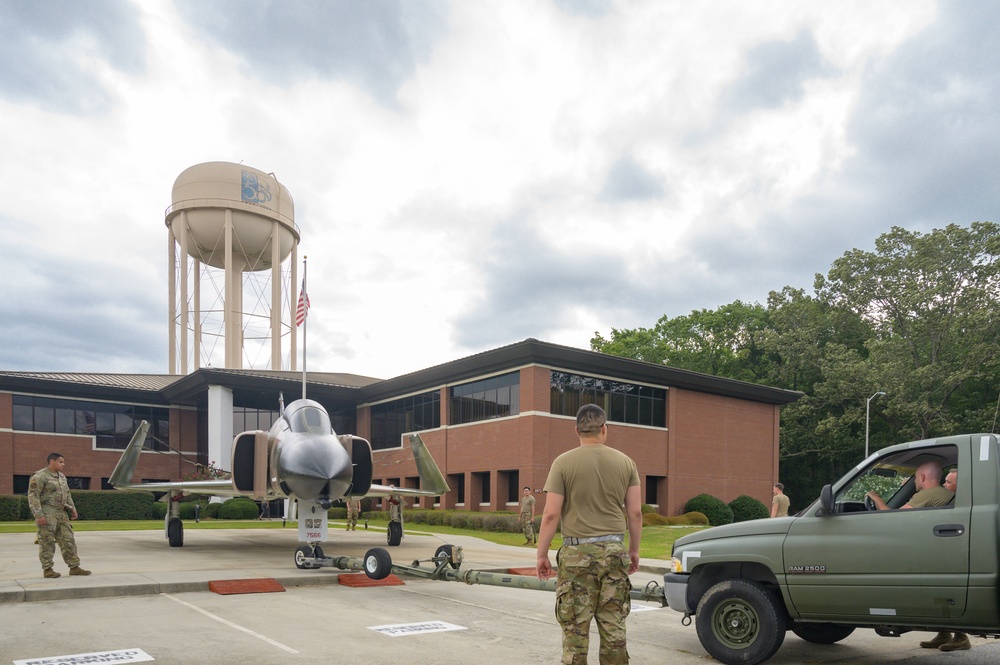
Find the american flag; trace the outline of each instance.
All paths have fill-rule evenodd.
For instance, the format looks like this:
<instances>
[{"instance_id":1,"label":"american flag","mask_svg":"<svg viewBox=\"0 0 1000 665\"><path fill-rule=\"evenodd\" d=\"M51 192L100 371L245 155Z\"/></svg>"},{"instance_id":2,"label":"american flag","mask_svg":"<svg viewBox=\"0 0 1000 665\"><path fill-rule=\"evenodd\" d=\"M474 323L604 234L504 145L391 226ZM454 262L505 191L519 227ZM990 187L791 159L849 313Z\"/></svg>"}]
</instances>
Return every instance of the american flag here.
<instances>
[{"instance_id":1,"label":"american flag","mask_svg":"<svg viewBox=\"0 0 1000 665\"><path fill-rule=\"evenodd\" d=\"M297 305L296 314L296 327L301 326L307 317L310 306L310 301L305 287L306 287L305 279L304 278Z\"/></svg>"}]
</instances>

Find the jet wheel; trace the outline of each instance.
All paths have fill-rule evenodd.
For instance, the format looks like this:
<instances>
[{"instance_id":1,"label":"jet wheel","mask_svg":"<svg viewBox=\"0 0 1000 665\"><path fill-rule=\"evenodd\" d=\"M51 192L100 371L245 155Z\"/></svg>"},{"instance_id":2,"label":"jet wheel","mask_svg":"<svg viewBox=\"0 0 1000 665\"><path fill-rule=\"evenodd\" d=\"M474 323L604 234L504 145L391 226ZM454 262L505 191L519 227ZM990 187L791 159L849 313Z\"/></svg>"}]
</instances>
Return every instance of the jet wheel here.
<instances>
[{"instance_id":1,"label":"jet wheel","mask_svg":"<svg viewBox=\"0 0 1000 665\"><path fill-rule=\"evenodd\" d=\"M169 545L172 547L179 547L183 546L183 522L178 518L172 518L168 521L167 528L167 534Z\"/></svg>"},{"instance_id":2,"label":"jet wheel","mask_svg":"<svg viewBox=\"0 0 1000 665\"><path fill-rule=\"evenodd\" d=\"M296 548L294 556L294 561L297 568L302 569L312 569L316 567L311 561L307 561L307 559L311 559L314 555L314 547L307 545L302 545Z\"/></svg>"},{"instance_id":3,"label":"jet wheel","mask_svg":"<svg viewBox=\"0 0 1000 665\"><path fill-rule=\"evenodd\" d=\"M372 548L366 552L363 561L364 572L370 579L377 580L383 579L391 573L392 569L392 564L391 557L388 551L382 548Z\"/></svg>"},{"instance_id":4,"label":"jet wheel","mask_svg":"<svg viewBox=\"0 0 1000 665\"><path fill-rule=\"evenodd\" d=\"M393 521L388 524L387 531L387 544L390 546L398 546L401 542L403 534L403 528L401 523L397 521Z\"/></svg>"}]
</instances>

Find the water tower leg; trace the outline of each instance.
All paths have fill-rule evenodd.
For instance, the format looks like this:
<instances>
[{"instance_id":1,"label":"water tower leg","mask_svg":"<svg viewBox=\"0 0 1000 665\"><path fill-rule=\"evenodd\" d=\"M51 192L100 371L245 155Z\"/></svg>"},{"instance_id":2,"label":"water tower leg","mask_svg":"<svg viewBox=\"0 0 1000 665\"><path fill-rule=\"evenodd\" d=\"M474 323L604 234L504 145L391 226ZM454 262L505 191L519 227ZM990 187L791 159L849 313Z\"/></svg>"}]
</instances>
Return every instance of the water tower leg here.
<instances>
[{"instance_id":1,"label":"water tower leg","mask_svg":"<svg viewBox=\"0 0 1000 665\"><path fill-rule=\"evenodd\" d=\"M271 336L271 370L281 370L281 262L279 234L279 225L277 221L272 221L271 244L271 307L270 314Z\"/></svg>"},{"instance_id":2,"label":"water tower leg","mask_svg":"<svg viewBox=\"0 0 1000 665\"><path fill-rule=\"evenodd\" d=\"M177 324L176 317L176 259L176 241L172 227L168 225L168 346L168 373L177 374L176 328Z\"/></svg>"}]
</instances>

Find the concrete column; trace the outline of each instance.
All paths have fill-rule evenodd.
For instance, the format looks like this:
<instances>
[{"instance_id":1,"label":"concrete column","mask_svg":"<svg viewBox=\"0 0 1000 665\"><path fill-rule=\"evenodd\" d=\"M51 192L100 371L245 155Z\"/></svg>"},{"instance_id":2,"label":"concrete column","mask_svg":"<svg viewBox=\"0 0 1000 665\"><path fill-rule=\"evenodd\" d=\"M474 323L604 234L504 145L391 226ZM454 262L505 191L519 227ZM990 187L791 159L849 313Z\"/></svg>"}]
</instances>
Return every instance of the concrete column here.
<instances>
[{"instance_id":1,"label":"concrete column","mask_svg":"<svg viewBox=\"0 0 1000 665\"><path fill-rule=\"evenodd\" d=\"M211 384L208 388L208 457L210 462L214 461L216 467L231 472L231 461L233 437L233 398L232 391L225 387Z\"/></svg>"}]
</instances>

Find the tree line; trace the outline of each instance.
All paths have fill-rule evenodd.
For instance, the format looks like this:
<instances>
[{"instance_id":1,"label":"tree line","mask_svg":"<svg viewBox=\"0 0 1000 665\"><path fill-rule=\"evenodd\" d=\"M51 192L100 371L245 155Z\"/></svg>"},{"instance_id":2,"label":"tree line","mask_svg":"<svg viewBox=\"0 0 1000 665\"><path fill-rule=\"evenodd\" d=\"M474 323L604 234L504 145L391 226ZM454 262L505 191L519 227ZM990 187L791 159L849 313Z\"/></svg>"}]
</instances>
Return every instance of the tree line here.
<instances>
[{"instance_id":1,"label":"tree line","mask_svg":"<svg viewBox=\"0 0 1000 665\"><path fill-rule=\"evenodd\" d=\"M952 434L995 431L1000 392L1000 224L977 221L966 228L955 224L923 234L896 227L876 239L874 252L852 249L834 261L826 275L816 273L812 295L791 286L769 293L766 305L739 301L673 318L662 316L652 328L612 329L608 339L596 332L590 347L596 351L805 393L802 399L782 407L779 464L780 478L800 509L819 495L820 488L860 462L864 455L867 406L870 452L900 442Z\"/></svg>"}]
</instances>

